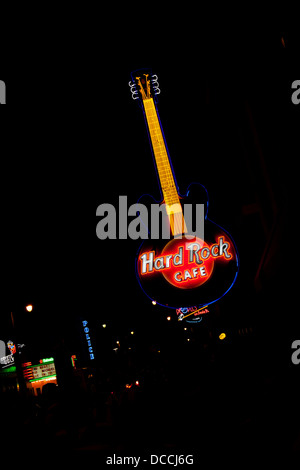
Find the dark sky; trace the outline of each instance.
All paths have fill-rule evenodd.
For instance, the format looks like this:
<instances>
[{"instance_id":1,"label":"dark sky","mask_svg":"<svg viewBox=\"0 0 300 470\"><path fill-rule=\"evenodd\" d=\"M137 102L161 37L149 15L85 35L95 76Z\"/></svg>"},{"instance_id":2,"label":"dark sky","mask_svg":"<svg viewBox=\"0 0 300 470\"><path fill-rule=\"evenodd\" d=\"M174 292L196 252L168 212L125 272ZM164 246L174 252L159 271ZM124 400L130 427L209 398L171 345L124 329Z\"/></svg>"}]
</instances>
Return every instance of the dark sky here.
<instances>
[{"instance_id":1,"label":"dark sky","mask_svg":"<svg viewBox=\"0 0 300 470\"><path fill-rule=\"evenodd\" d=\"M258 298L254 288L254 278L274 220L272 205L286 209L293 200L296 181L294 162L300 146L296 138L296 121L300 111L291 102L291 84L297 77L294 67L295 45L293 33L279 28L259 33L253 29L244 35L224 30L202 35L194 27L185 34L174 26L167 35L158 29L151 48L147 41L141 41L141 32L124 34L116 43L113 35L106 38L94 31L74 41L66 40L54 47L47 40L41 49L33 38L17 46L14 60L7 58L7 69L0 69L7 84L6 116L1 116L1 176L2 254L1 258L2 298L1 316L13 309L19 313L27 301L35 304L44 328L55 328L61 324L66 328L79 315L123 325L152 322L156 317L135 280L134 257L140 242L129 240L100 241L95 235L97 206L102 203L117 203L119 195L127 195L129 204L136 202L140 195L147 192L159 197L158 187L142 112L132 99L128 85L131 71L149 65L158 76L161 90L159 110L179 187L183 193L190 182L197 181L205 185L210 196L210 217L229 231L235 238L241 257L241 269L238 281L222 305L232 322L244 315L245 323L257 307ZM245 207L255 203L259 205L261 213L245 216ZM287 298L280 292L279 305ZM267 287L263 306L268 303ZM280 42L283 35L286 41L286 47Z\"/></svg>"}]
</instances>

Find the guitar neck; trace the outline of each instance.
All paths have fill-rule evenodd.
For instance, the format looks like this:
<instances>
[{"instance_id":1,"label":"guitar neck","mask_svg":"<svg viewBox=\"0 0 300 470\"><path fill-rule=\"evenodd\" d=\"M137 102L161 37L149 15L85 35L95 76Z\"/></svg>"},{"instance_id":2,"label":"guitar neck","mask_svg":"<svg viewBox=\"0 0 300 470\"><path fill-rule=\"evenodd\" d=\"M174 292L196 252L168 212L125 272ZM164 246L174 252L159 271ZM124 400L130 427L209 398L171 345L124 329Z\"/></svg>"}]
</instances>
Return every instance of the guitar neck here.
<instances>
[{"instance_id":1,"label":"guitar neck","mask_svg":"<svg viewBox=\"0 0 300 470\"><path fill-rule=\"evenodd\" d=\"M168 205L179 203L179 198L172 171L163 135L155 105L153 99L150 98L143 101L145 112L147 122L151 139L155 160L159 177L161 187L165 203Z\"/></svg>"},{"instance_id":2,"label":"guitar neck","mask_svg":"<svg viewBox=\"0 0 300 470\"><path fill-rule=\"evenodd\" d=\"M182 210L170 162L157 111L152 97L143 100L144 109L149 131L159 178L164 200L169 217L170 225L173 235L176 235L186 231L185 223L182 214Z\"/></svg>"}]
</instances>

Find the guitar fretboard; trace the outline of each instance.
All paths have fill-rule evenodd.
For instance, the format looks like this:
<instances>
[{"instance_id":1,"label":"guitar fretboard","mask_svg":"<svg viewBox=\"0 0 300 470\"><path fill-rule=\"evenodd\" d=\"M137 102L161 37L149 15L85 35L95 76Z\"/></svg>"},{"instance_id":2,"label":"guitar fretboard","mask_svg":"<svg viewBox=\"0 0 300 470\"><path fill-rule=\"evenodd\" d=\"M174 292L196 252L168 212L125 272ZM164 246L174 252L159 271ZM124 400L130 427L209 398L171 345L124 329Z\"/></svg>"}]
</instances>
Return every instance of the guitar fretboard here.
<instances>
[{"instance_id":1,"label":"guitar fretboard","mask_svg":"<svg viewBox=\"0 0 300 470\"><path fill-rule=\"evenodd\" d=\"M164 199L167 205L179 204L179 197L177 191L166 148L160 125L155 106L152 98L143 101L153 149L158 172L159 177Z\"/></svg>"},{"instance_id":2,"label":"guitar fretboard","mask_svg":"<svg viewBox=\"0 0 300 470\"><path fill-rule=\"evenodd\" d=\"M184 219L182 214L182 210L169 159L156 109L152 98L148 98L143 100L144 107L149 130L155 158L160 182L163 194L165 204L166 204L169 217L171 230L173 235L180 234L187 231Z\"/></svg>"}]
</instances>

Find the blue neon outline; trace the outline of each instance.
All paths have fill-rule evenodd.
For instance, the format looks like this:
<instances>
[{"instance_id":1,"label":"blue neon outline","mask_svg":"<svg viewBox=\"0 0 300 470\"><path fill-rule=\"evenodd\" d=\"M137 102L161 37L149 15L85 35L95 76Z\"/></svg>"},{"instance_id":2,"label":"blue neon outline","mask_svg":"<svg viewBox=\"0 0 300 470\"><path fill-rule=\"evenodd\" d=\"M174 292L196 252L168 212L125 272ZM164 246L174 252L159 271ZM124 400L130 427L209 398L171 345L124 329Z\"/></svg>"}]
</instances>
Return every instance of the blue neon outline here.
<instances>
[{"instance_id":1,"label":"blue neon outline","mask_svg":"<svg viewBox=\"0 0 300 470\"><path fill-rule=\"evenodd\" d=\"M232 283L229 288L225 291L223 295L216 299L208 303L207 302L202 304L198 305L198 309L205 305L210 305L216 302L226 295L233 286L235 284L239 270L240 264L239 255L235 241L232 236L228 231L218 224L212 220L208 218L208 213L209 199L208 192L205 186L200 183L196 182L191 182L188 187L186 193L184 196L179 193L180 197L187 197L190 191L190 187L193 185L199 185L204 189L207 196L207 208L205 216L205 220L206 220L219 228L225 232L233 243L236 254L236 263L237 267L235 276ZM137 252L135 259L135 269L136 277L140 286L140 287L145 294L151 301L155 300L156 304L173 310L179 308L186 308L184 307L171 307L164 304L159 303L156 299L150 297L147 293L142 286L138 275L137 268L137 258L144 241L140 245ZM150 194L145 192L138 200L138 202L145 196L149 196L156 202L159 204L163 203L158 201ZM151 233L148 229L149 235ZM145 225L141 219L144 226Z\"/></svg>"},{"instance_id":2,"label":"blue neon outline","mask_svg":"<svg viewBox=\"0 0 300 470\"><path fill-rule=\"evenodd\" d=\"M239 262L239 255L237 250L235 241L234 240L227 230L226 230L222 227L214 222L210 219L206 219L208 220L216 226L220 228L229 236L230 240L232 240L236 253L236 264L237 266L235 275L233 280L230 286L221 296L214 300L210 302L205 302L196 306L200 308L204 306L205 305L210 305L216 302L225 296L231 289L235 283L236 281L239 270L240 263ZM174 307L168 306L164 304L159 303L157 300L149 296L142 286L138 275L137 268L137 258L144 241L143 241L139 247L137 253L135 257L135 271L136 277L140 286L140 287L145 294L151 301L155 301L157 306L158 305L159 305L163 307L172 309L173 310L179 308L186 308L184 307L179 307L181 306Z\"/></svg>"}]
</instances>

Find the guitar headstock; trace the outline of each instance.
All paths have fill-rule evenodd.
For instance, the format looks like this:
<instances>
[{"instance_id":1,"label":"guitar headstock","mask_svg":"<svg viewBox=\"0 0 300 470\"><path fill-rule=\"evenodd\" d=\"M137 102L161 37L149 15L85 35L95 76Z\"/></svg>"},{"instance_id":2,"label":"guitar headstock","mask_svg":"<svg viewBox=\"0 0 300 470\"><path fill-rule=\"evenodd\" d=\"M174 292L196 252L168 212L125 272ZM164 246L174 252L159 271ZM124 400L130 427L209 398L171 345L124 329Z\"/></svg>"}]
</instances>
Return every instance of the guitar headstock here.
<instances>
[{"instance_id":1,"label":"guitar headstock","mask_svg":"<svg viewBox=\"0 0 300 470\"><path fill-rule=\"evenodd\" d=\"M153 75L151 69L142 69L134 71L130 74L132 79L129 83L130 89L132 94L132 98L141 102L152 98L156 101L156 97L160 92L157 75Z\"/></svg>"}]
</instances>

